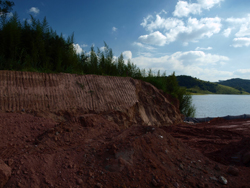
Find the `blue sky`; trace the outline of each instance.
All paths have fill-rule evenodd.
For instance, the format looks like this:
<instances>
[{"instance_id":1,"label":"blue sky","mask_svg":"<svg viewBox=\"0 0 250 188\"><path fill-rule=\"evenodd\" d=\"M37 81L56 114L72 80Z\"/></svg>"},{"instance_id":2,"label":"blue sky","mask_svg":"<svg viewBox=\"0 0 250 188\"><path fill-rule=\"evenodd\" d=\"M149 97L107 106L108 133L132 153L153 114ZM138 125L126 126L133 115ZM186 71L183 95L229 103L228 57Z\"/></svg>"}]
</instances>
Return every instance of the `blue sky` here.
<instances>
[{"instance_id":1,"label":"blue sky","mask_svg":"<svg viewBox=\"0 0 250 188\"><path fill-rule=\"evenodd\" d=\"M152 69L156 72L160 70L168 75L175 71L176 75L189 75L203 80L214 81L236 78L250 79L250 64L249 60L250 54L250 0L135 0L98 0L88 1L76 0L72 1L64 0L15 0L13 10L18 13L20 20L29 19L30 14L36 18L41 20L46 16L49 25L60 34L66 37L70 36L74 32L75 46L78 52L84 51L89 52L92 45L102 49L105 41L112 50L117 58L122 52L125 59L130 58L139 68Z\"/></svg>"}]
</instances>

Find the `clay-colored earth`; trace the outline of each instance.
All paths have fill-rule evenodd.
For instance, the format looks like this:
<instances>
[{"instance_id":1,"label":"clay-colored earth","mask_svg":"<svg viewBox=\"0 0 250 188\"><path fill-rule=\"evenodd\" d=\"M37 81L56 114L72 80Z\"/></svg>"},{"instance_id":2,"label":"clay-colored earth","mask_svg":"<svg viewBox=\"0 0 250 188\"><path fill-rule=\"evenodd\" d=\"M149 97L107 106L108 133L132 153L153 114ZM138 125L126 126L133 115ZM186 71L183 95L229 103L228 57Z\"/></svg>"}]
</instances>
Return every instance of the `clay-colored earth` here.
<instances>
[{"instance_id":1,"label":"clay-colored earth","mask_svg":"<svg viewBox=\"0 0 250 188\"><path fill-rule=\"evenodd\" d=\"M51 74L5 71L0 71L0 165L0 187L109 187L211 187L250 187L250 149L249 128L250 120L243 120L227 121L219 119L213 120L209 123L192 125L182 122L182 116L177 108L178 102L165 95L150 84L129 78L110 77L89 75L85 76L80 76L68 74Z\"/></svg>"}]
</instances>

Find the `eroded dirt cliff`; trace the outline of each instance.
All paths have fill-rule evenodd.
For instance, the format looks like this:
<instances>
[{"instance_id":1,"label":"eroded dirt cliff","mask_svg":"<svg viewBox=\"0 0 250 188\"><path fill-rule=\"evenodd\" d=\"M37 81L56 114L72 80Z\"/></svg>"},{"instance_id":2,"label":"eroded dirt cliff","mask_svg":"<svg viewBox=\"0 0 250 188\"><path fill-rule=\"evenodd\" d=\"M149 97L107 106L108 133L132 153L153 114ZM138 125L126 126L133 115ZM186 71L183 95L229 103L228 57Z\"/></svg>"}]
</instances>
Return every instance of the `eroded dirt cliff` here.
<instances>
[{"instance_id":1,"label":"eroded dirt cliff","mask_svg":"<svg viewBox=\"0 0 250 188\"><path fill-rule=\"evenodd\" d=\"M61 73L62 74L54 74L38 73L11 71L0 71L0 110L11 112L21 112L34 113L47 116L49 114L56 115L59 119L65 116L71 115L76 116L83 114L94 113L103 114L106 118L126 127L139 123L150 125L168 125L178 123L182 121L178 108L174 107L164 94L150 84L130 78L90 75L86 75L82 76L78 75Z\"/></svg>"}]
</instances>

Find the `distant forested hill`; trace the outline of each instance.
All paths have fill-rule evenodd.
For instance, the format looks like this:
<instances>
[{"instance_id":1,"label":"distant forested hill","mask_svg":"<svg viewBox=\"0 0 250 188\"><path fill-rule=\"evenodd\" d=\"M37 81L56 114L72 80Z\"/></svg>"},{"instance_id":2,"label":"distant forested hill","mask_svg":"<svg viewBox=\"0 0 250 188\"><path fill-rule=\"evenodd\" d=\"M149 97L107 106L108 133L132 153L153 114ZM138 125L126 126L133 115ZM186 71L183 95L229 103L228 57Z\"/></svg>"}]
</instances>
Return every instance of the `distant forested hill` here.
<instances>
[{"instance_id":1,"label":"distant forested hill","mask_svg":"<svg viewBox=\"0 0 250 188\"><path fill-rule=\"evenodd\" d=\"M196 78L190 77L192 76L180 75L182 76L177 76L177 79L180 86L185 87L186 87L189 92L194 94L198 93L196 94L249 94L245 89L235 88L225 85L220 84L222 83L215 83L207 81L204 81Z\"/></svg>"},{"instance_id":2,"label":"distant forested hill","mask_svg":"<svg viewBox=\"0 0 250 188\"><path fill-rule=\"evenodd\" d=\"M223 81L221 80L217 83L219 84L232 87L237 89L240 90L245 91L250 93L250 80L242 79L238 78L234 78L232 79Z\"/></svg>"}]
</instances>

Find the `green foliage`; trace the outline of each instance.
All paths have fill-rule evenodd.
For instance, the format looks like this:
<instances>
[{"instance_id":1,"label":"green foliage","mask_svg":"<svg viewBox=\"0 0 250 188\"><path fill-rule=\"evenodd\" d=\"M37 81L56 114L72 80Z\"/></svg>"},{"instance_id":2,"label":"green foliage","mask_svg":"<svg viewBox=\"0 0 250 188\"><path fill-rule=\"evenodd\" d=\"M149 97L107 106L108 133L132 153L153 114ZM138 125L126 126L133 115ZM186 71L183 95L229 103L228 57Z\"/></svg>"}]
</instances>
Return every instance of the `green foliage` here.
<instances>
[{"instance_id":1,"label":"green foliage","mask_svg":"<svg viewBox=\"0 0 250 188\"><path fill-rule=\"evenodd\" d=\"M248 85L246 83L246 86L242 85L241 84L242 88L239 88L238 82L236 82L235 87L235 88L230 87L221 85L221 82L217 83L214 83L200 80L196 78L194 78L190 76L186 76L182 75L183 76L177 76L177 79L180 86L185 87L186 87L188 92L194 94L250 94L246 92L245 92L243 88L247 88ZM229 86L233 84L228 84Z\"/></svg>"},{"instance_id":2,"label":"green foliage","mask_svg":"<svg viewBox=\"0 0 250 188\"><path fill-rule=\"evenodd\" d=\"M145 69L144 69L142 70L141 71L141 76L138 78L146 82L148 82L155 86L155 87L164 91L164 92L168 91L166 89L167 84L166 79L166 75L165 71L162 75L160 75L160 71L157 72L157 76L154 75L152 69L149 69L148 73L147 74Z\"/></svg>"},{"instance_id":3,"label":"green foliage","mask_svg":"<svg viewBox=\"0 0 250 188\"><path fill-rule=\"evenodd\" d=\"M219 84L227 86L232 87L240 91L240 92L244 92L245 91L249 93L250 93L250 80L243 79L237 78L232 79L223 81L221 81L218 82Z\"/></svg>"},{"instance_id":4,"label":"green foliage","mask_svg":"<svg viewBox=\"0 0 250 188\"><path fill-rule=\"evenodd\" d=\"M14 6L14 2L10 1L4 1L0 0L0 15L3 14L2 16L5 15L11 11L13 6Z\"/></svg>"},{"instance_id":5,"label":"green foliage","mask_svg":"<svg viewBox=\"0 0 250 188\"><path fill-rule=\"evenodd\" d=\"M150 83L175 97L180 100L180 111L187 116L193 116L195 111L191 103L191 96L187 95L186 89L180 87L174 74L166 78L166 73L160 74L159 70L156 76L151 69L146 73L145 69L141 70L133 63L129 60L125 62L122 54L115 60L112 49L104 42L104 50L97 49L96 53L94 46L92 46L89 53L83 52L81 54L77 54L74 48L74 34L66 39L63 38L62 33L60 36L50 28L45 16L42 22L31 16L31 22L25 20L22 24L19 20L16 12L11 19L7 20L5 15L1 17L0 34L0 70L12 70L31 71L51 73L64 72L68 73L85 74L107 75L116 76L127 76L143 80ZM84 85L77 82L76 84L83 89ZM94 91L90 91L91 95Z\"/></svg>"},{"instance_id":6,"label":"green foliage","mask_svg":"<svg viewBox=\"0 0 250 188\"><path fill-rule=\"evenodd\" d=\"M246 92L245 91L239 90L235 88L231 87L218 84L216 94L250 94Z\"/></svg>"},{"instance_id":7,"label":"green foliage","mask_svg":"<svg viewBox=\"0 0 250 188\"><path fill-rule=\"evenodd\" d=\"M200 80L196 78L194 78L190 76L180 75L182 76L178 76L177 78L179 85L187 88L192 88L197 87L201 89L199 90L206 90L210 92L215 93L216 91L216 87L217 85L213 83Z\"/></svg>"},{"instance_id":8,"label":"green foliage","mask_svg":"<svg viewBox=\"0 0 250 188\"><path fill-rule=\"evenodd\" d=\"M166 75L164 72L160 77L160 73L158 70L157 76L154 76L151 69L148 71L148 75L141 78L143 80L150 83L159 89L160 89L169 94L175 98L177 98L179 101L179 106L180 112L186 116L187 117L194 117L195 115L195 108L192 104L192 96L188 94L186 88L182 87L179 86L175 73L166 77ZM146 70L141 71L144 73L145 71Z\"/></svg>"},{"instance_id":9,"label":"green foliage","mask_svg":"<svg viewBox=\"0 0 250 188\"><path fill-rule=\"evenodd\" d=\"M87 53L83 52L82 53L79 57L79 61L81 62L81 69L84 74L94 74L101 75L122 76L127 76L135 78L139 78L141 77L141 73L139 68L129 60L125 64L122 53L117 59L114 59L112 49L108 47L108 46L104 41L104 51L102 51L98 48L97 47L97 53L92 45L89 56Z\"/></svg>"},{"instance_id":10,"label":"green foliage","mask_svg":"<svg viewBox=\"0 0 250 188\"><path fill-rule=\"evenodd\" d=\"M192 96L187 93L186 88L182 87L179 85L176 77L174 72L173 74L167 77L166 76L166 80L167 86L166 84L167 93L171 94L174 97L178 99L180 104L179 108L182 114L183 114L187 117L194 117L195 115L195 108L192 104Z\"/></svg>"},{"instance_id":11,"label":"green foliage","mask_svg":"<svg viewBox=\"0 0 250 188\"><path fill-rule=\"evenodd\" d=\"M0 69L17 70L28 70L33 69L38 71L49 72L65 72L78 71L77 67L80 63L79 59L77 55L74 51L73 44L73 36L66 41L62 36L58 36L48 25L46 18L41 22L33 17L31 15L31 24L26 19L23 24L19 20L16 12L8 21L3 15L0 27L0 54L1 60Z\"/></svg>"}]
</instances>

